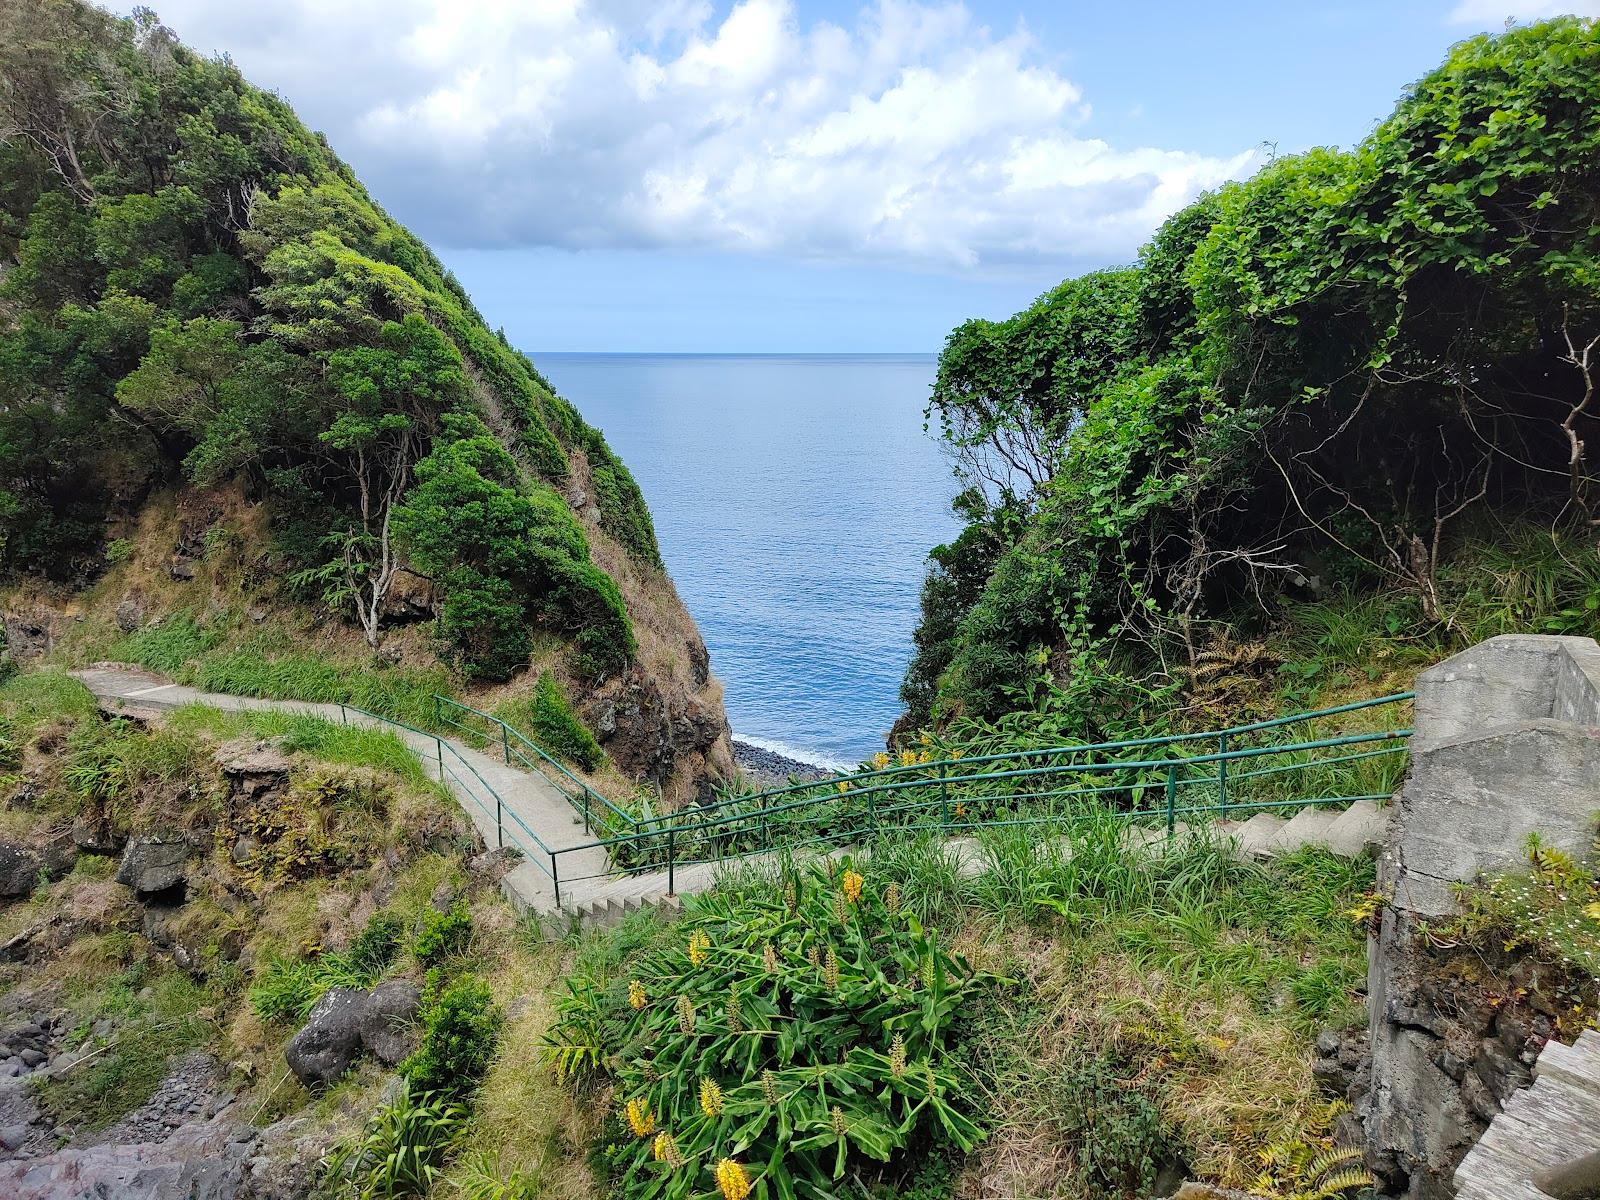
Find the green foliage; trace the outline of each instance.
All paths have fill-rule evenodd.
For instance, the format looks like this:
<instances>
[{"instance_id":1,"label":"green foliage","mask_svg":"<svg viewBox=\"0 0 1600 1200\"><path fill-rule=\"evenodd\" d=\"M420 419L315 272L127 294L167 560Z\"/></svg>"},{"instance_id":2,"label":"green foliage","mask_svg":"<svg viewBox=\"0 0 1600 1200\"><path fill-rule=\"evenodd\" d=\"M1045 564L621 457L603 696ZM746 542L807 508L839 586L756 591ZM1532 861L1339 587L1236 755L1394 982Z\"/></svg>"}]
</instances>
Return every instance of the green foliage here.
<instances>
[{"instance_id":1,"label":"green foliage","mask_svg":"<svg viewBox=\"0 0 1600 1200\"><path fill-rule=\"evenodd\" d=\"M1073 279L1006 322L969 322L950 335L929 409L976 497L965 502L966 533L936 554L905 694L913 724L1051 711L1079 677L1090 695L1108 677L1193 679L1209 643L1225 633L1269 626L1325 599L1329 583L1346 595L1390 595L1388 640L1453 644L1510 626L1593 633L1600 618L1597 557L1584 531L1600 498L1600 471L1563 429L1587 446L1598 432L1582 350L1600 336L1600 44L1593 21L1563 18L1460 43L1356 149L1283 157L1170 218L1131 269ZM1474 583L1471 532L1492 511L1506 525L1545 529L1542 541L1501 555L1502 570ZM1084 713L1086 736L1114 730L1115 704Z\"/></svg>"},{"instance_id":2,"label":"green foliage","mask_svg":"<svg viewBox=\"0 0 1600 1200\"><path fill-rule=\"evenodd\" d=\"M1158 1107L1140 1087L1128 1083L1108 1059L1087 1060L1061 1079L1056 1117L1061 1135L1075 1150L1074 1172L1087 1200L1114 1200L1147 1196L1169 1138Z\"/></svg>"},{"instance_id":3,"label":"green foliage","mask_svg":"<svg viewBox=\"0 0 1600 1200\"><path fill-rule=\"evenodd\" d=\"M573 980L550 1035L552 1060L568 1075L586 1074L608 1064L628 1123L605 1152L621 1194L632 1197L702 1195L718 1186L714 1174L724 1157L737 1163L757 1196L836 1196L854 1179L939 1143L965 1153L983 1136L964 1104L966 1078L948 1051L954 1023L973 990L972 974L912 914L886 906L880 882L864 880L847 864L841 873L822 867L788 874L781 886L763 879L692 900L669 945L655 945L636 958L628 983Z\"/></svg>"},{"instance_id":4,"label":"green foliage","mask_svg":"<svg viewBox=\"0 0 1600 1200\"><path fill-rule=\"evenodd\" d=\"M400 1067L413 1088L455 1099L466 1099L475 1091L492 1058L504 1015L494 1002L487 983L473 974L461 975L443 987L429 1000L424 1013L424 1031L417 1049Z\"/></svg>"},{"instance_id":5,"label":"green foliage","mask_svg":"<svg viewBox=\"0 0 1600 1200\"><path fill-rule=\"evenodd\" d=\"M426 1194L440 1174L441 1165L466 1130L468 1116L463 1108L446 1098L419 1089L404 1079L397 1099L380 1110L360 1135L337 1145L322 1165L324 1177L331 1182L336 1194L359 1200L393 1200Z\"/></svg>"},{"instance_id":6,"label":"green foliage","mask_svg":"<svg viewBox=\"0 0 1600 1200\"><path fill-rule=\"evenodd\" d=\"M382 912L374 914L346 950L322 953L302 960L269 956L257 982L250 988L249 999L254 1010L262 1020L303 1022L326 991L336 987L364 990L373 986L391 964L399 948L401 924L394 915Z\"/></svg>"},{"instance_id":7,"label":"green foliage","mask_svg":"<svg viewBox=\"0 0 1600 1200\"><path fill-rule=\"evenodd\" d=\"M546 671L541 673L533 693L529 698L506 707L499 715L514 727L524 730L532 740L554 757L593 772L604 763L604 754L594 736L573 711L554 675Z\"/></svg>"},{"instance_id":8,"label":"green foliage","mask_svg":"<svg viewBox=\"0 0 1600 1200\"><path fill-rule=\"evenodd\" d=\"M1559 969L1570 981L1600 980L1600 874L1559 850L1543 846L1535 836L1529 844L1530 871L1500 875L1460 889L1461 915L1435 923L1429 930L1430 939L1442 945L1468 944L1487 958L1500 958L1514 951Z\"/></svg>"},{"instance_id":9,"label":"green foliage","mask_svg":"<svg viewBox=\"0 0 1600 1200\"><path fill-rule=\"evenodd\" d=\"M413 945L413 953L418 962L426 968L435 967L464 952L470 943L472 935L472 923L470 911L464 901L458 901L443 913L431 908L423 914L423 923Z\"/></svg>"},{"instance_id":10,"label":"green foliage","mask_svg":"<svg viewBox=\"0 0 1600 1200\"><path fill-rule=\"evenodd\" d=\"M0 254L4 259L0 329L0 569L83 583L105 565L99 553L107 512L137 506L153 484L181 475L204 487L240 479L269 501L293 588L360 624L376 646L393 556L391 517L414 489L423 509L448 489L425 480L444 420L474 414L494 424L494 499L513 516L495 532L521 540L493 563L473 557L461 526L430 547L445 610L440 633L470 672L499 680L525 665L530 625L539 624L576 643L580 667L594 675L613 671L633 654L633 637L614 582L591 561L580 526L550 482L567 478L572 454L583 454L603 525L642 566L661 566L653 528L636 483L604 442L503 337L490 333L458 283L425 247L381 210L320 138L307 130L280 99L253 89L226 58L208 59L181 45L144 10L120 20L77 0L0 12L0 126L31 132L1 145Z\"/></svg>"}]
</instances>

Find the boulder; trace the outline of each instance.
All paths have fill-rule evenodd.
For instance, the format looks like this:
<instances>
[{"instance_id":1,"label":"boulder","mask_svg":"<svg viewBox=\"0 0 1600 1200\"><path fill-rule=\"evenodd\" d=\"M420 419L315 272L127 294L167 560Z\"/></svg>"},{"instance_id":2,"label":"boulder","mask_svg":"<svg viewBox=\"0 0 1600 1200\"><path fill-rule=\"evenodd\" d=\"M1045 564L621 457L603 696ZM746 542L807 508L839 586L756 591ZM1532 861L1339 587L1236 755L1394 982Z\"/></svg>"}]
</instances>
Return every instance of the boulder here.
<instances>
[{"instance_id":1,"label":"boulder","mask_svg":"<svg viewBox=\"0 0 1600 1200\"><path fill-rule=\"evenodd\" d=\"M227 778L234 800L258 801L281 792L288 784L292 764L279 739L258 739L245 737L231 740L219 747L213 757Z\"/></svg>"},{"instance_id":2,"label":"boulder","mask_svg":"<svg viewBox=\"0 0 1600 1200\"><path fill-rule=\"evenodd\" d=\"M333 1082L346 1072L363 1045L362 1030L368 1004L367 994L356 989L333 988L323 995L313 1009L307 1022L288 1043L285 1052L287 1064L304 1086L317 1087Z\"/></svg>"},{"instance_id":3,"label":"boulder","mask_svg":"<svg viewBox=\"0 0 1600 1200\"><path fill-rule=\"evenodd\" d=\"M142 896L166 892L185 882L185 869L189 848L185 842L142 837L131 842L127 846L116 876L117 882L127 885Z\"/></svg>"},{"instance_id":4,"label":"boulder","mask_svg":"<svg viewBox=\"0 0 1600 1200\"><path fill-rule=\"evenodd\" d=\"M146 612L142 599L131 593L120 601L115 610L115 621L119 630L124 633L133 633L144 623Z\"/></svg>"},{"instance_id":5,"label":"boulder","mask_svg":"<svg viewBox=\"0 0 1600 1200\"><path fill-rule=\"evenodd\" d=\"M71 836L77 848L86 853L100 855L121 854L126 844L126 835L115 828L109 820L92 816L83 816L74 823Z\"/></svg>"},{"instance_id":6,"label":"boulder","mask_svg":"<svg viewBox=\"0 0 1600 1200\"><path fill-rule=\"evenodd\" d=\"M410 981L396 979L378 984L369 994L361 1016L360 1033L362 1045L380 1062L387 1066L398 1065L411 1051L415 1045L414 1027L420 1010L421 996L419 989Z\"/></svg>"},{"instance_id":7,"label":"boulder","mask_svg":"<svg viewBox=\"0 0 1600 1200\"><path fill-rule=\"evenodd\" d=\"M21 899L31 894L38 882L44 865L39 856L30 850L9 841L0 841L0 899Z\"/></svg>"}]
</instances>

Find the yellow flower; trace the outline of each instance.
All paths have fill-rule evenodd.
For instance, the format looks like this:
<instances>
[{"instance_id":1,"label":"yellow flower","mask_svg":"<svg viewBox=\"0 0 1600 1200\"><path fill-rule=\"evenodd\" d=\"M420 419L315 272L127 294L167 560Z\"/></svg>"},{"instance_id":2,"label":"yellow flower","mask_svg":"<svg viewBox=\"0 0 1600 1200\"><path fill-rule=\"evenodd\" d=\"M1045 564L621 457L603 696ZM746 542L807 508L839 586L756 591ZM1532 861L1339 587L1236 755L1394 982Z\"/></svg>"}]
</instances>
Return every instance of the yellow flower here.
<instances>
[{"instance_id":1,"label":"yellow flower","mask_svg":"<svg viewBox=\"0 0 1600 1200\"><path fill-rule=\"evenodd\" d=\"M899 762L901 766L906 766L917 765L918 757L915 751L906 750L901 752L899 756Z\"/></svg>"},{"instance_id":2,"label":"yellow flower","mask_svg":"<svg viewBox=\"0 0 1600 1200\"><path fill-rule=\"evenodd\" d=\"M848 792L850 786L848 782L842 781L837 784L837 789L840 793L844 793Z\"/></svg>"},{"instance_id":3,"label":"yellow flower","mask_svg":"<svg viewBox=\"0 0 1600 1200\"><path fill-rule=\"evenodd\" d=\"M901 904L901 893L898 883L891 882L884 891L884 901L887 911L892 915L898 914Z\"/></svg>"},{"instance_id":4,"label":"yellow flower","mask_svg":"<svg viewBox=\"0 0 1600 1200\"><path fill-rule=\"evenodd\" d=\"M924 730L919 737L919 741L922 746L927 747L932 745L932 735Z\"/></svg>"},{"instance_id":5,"label":"yellow flower","mask_svg":"<svg viewBox=\"0 0 1600 1200\"><path fill-rule=\"evenodd\" d=\"M647 1006L647 993L641 981L637 980L631 980L628 987L628 1002L630 1007L635 1010L640 1010Z\"/></svg>"},{"instance_id":6,"label":"yellow flower","mask_svg":"<svg viewBox=\"0 0 1600 1200\"><path fill-rule=\"evenodd\" d=\"M1584 915L1597 922L1600 922L1600 902L1593 902L1584 906L1583 911Z\"/></svg>"},{"instance_id":7,"label":"yellow flower","mask_svg":"<svg viewBox=\"0 0 1600 1200\"><path fill-rule=\"evenodd\" d=\"M843 1139L848 1127L843 1113L840 1107L835 1104L830 1111L830 1123L835 1137Z\"/></svg>"},{"instance_id":8,"label":"yellow flower","mask_svg":"<svg viewBox=\"0 0 1600 1200\"><path fill-rule=\"evenodd\" d=\"M897 1032L892 1040L889 1056L891 1072L897 1078L903 1076L907 1063L907 1055L903 1036Z\"/></svg>"},{"instance_id":9,"label":"yellow flower","mask_svg":"<svg viewBox=\"0 0 1600 1200\"><path fill-rule=\"evenodd\" d=\"M857 904L861 897L865 878L854 870L848 869L844 872L842 879L842 891L847 901L851 904Z\"/></svg>"},{"instance_id":10,"label":"yellow flower","mask_svg":"<svg viewBox=\"0 0 1600 1200\"><path fill-rule=\"evenodd\" d=\"M875 769L881 770L888 767L890 763L890 756L885 752L879 752L873 756L871 761L872 765Z\"/></svg>"},{"instance_id":11,"label":"yellow flower","mask_svg":"<svg viewBox=\"0 0 1600 1200\"><path fill-rule=\"evenodd\" d=\"M776 1106L779 1099L776 1080L770 1070L764 1070L761 1077L761 1082L764 1099L768 1106Z\"/></svg>"},{"instance_id":12,"label":"yellow flower","mask_svg":"<svg viewBox=\"0 0 1600 1200\"><path fill-rule=\"evenodd\" d=\"M708 961L710 945L710 938L702 932L697 931L690 936L687 949L688 956L692 965L698 967L703 965Z\"/></svg>"},{"instance_id":13,"label":"yellow flower","mask_svg":"<svg viewBox=\"0 0 1600 1200\"><path fill-rule=\"evenodd\" d=\"M715 1172L718 1185L725 1200L745 1200L750 1191L750 1184L747 1176L741 1165L732 1159L724 1158L719 1162Z\"/></svg>"},{"instance_id":14,"label":"yellow flower","mask_svg":"<svg viewBox=\"0 0 1600 1200\"><path fill-rule=\"evenodd\" d=\"M722 1113L724 1105L723 1093L719 1086L713 1079L707 1077L702 1079L700 1087L699 1100L700 1106L707 1116L713 1118L718 1117Z\"/></svg>"},{"instance_id":15,"label":"yellow flower","mask_svg":"<svg viewBox=\"0 0 1600 1200\"><path fill-rule=\"evenodd\" d=\"M778 957L774 945L769 941L763 947L763 968L766 974L776 974L779 967Z\"/></svg>"},{"instance_id":16,"label":"yellow flower","mask_svg":"<svg viewBox=\"0 0 1600 1200\"><path fill-rule=\"evenodd\" d=\"M967 809L964 803L958 802L954 807L952 815L958 819L964 819L967 814Z\"/></svg>"},{"instance_id":17,"label":"yellow flower","mask_svg":"<svg viewBox=\"0 0 1600 1200\"><path fill-rule=\"evenodd\" d=\"M683 1164L684 1160L673 1135L663 1130L655 1137L652 1148L652 1154L656 1161L664 1161L672 1169L680 1168Z\"/></svg>"},{"instance_id":18,"label":"yellow flower","mask_svg":"<svg viewBox=\"0 0 1600 1200\"><path fill-rule=\"evenodd\" d=\"M649 1108L648 1101L642 1098L636 1098L628 1101L625 1107L625 1114L628 1125L636 1136L643 1137L651 1134L655 1127L654 1117Z\"/></svg>"},{"instance_id":19,"label":"yellow flower","mask_svg":"<svg viewBox=\"0 0 1600 1200\"><path fill-rule=\"evenodd\" d=\"M693 1033L695 1021L695 1007L687 995L680 995L676 1003L676 1012L677 1022L681 1032L687 1035Z\"/></svg>"},{"instance_id":20,"label":"yellow flower","mask_svg":"<svg viewBox=\"0 0 1600 1200\"><path fill-rule=\"evenodd\" d=\"M960 749L955 749L950 751L948 757L954 760L959 760L964 756L964 752Z\"/></svg>"}]
</instances>

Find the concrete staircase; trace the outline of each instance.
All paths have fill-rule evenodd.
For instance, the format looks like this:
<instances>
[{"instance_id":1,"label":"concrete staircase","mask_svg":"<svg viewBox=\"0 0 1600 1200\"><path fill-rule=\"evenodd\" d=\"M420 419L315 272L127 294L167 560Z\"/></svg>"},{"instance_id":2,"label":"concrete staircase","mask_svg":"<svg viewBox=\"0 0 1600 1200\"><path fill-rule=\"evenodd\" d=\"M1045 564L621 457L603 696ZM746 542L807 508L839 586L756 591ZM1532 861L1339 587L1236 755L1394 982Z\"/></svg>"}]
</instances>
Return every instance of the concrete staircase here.
<instances>
[{"instance_id":1,"label":"concrete staircase","mask_svg":"<svg viewBox=\"0 0 1600 1200\"><path fill-rule=\"evenodd\" d=\"M1553 1040L1544 1046L1534 1067L1534 1085L1513 1094L1455 1172L1456 1200L1568 1200L1600 1194L1600 1032L1587 1030L1569 1047Z\"/></svg>"}]
</instances>

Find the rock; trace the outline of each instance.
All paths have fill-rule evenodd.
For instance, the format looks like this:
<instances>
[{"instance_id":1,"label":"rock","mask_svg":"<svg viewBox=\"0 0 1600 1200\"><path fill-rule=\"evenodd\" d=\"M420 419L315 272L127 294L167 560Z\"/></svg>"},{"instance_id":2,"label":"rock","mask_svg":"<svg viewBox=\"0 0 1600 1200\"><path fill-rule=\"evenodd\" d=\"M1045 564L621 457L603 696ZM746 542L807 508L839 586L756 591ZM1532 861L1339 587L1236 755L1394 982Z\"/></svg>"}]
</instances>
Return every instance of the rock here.
<instances>
[{"instance_id":1,"label":"rock","mask_svg":"<svg viewBox=\"0 0 1600 1200\"><path fill-rule=\"evenodd\" d=\"M430 898L430 906L434 912L441 914L449 913L457 898L458 894L456 889L450 882L446 881L440 883L434 890Z\"/></svg>"},{"instance_id":2,"label":"rock","mask_svg":"<svg viewBox=\"0 0 1600 1200\"><path fill-rule=\"evenodd\" d=\"M110 821L99 817L87 815L78 819L73 826L71 836L76 846L85 853L100 855L120 854L126 844L126 835L114 828Z\"/></svg>"},{"instance_id":3,"label":"rock","mask_svg":"<svg viewBox=\"0 0 1600 1200\"><path fill-rule=\"evenodd\" d=\"M234 801L258 802L275 795L287 788L292 764L282 745L282 739L258 739L246 737L231 740L218 748L213 757L227 778Z\"/></svg>"},{"instance_id":4,"label":"rock","mask_svg":"<svg viewBox=\"0 0 1600 1200\"><path fill-rule=\"evenodd\" d=\"M115 610L115 622L122 633L133 633L144 623L146 612L142 599L131 593L121 600Z\"/></svg>"},{"instance_id":5,"label":"rock","mask_svg":"<svg viewBox=\"0 0 1600 1200\"><path fill-rule=\"evenodd\" d=\"M0 841L0 899L18 899L30 895L39 882L44 865L39 856L33 852L12 842Z\"/></svg>"},{"instance_id":6,"label":"rock","mask_svg":"<svg viewBox=\"0 0 1600 1200\"><path fill-rule=\"evenodd\" d=\"M141 897L174 890L185 882L185 870L189 847L183 841L142 838L128 843L116 876L116 881L132 888Z\"/></svg>"},{"instance_id":7,"label":"rock","mask_svg":"<svg viewBox=\"0 0 1600 1200\"><path fill-rule=\"evenodd\" d=\"M254 623L258 624L264 622L269 614L269 610L265 606L259 605L252 605L247 611L248 618Z\"/></svg>"},{"instance_id":8,"label":"rock","mask_svg":"<svg viewBox=\"0 0 1600 1200\"><path fill-rule=\"evenodd\" d=\"M313 1009L307 1022L294 1036L285 1049L286 1061L300 1082L309 1088L325 1085L342 1076L362 1047L362 1026L368 1002L367 993L347 988L333 988L324 994Z\"/></svg>"},{"instance_id":9,"label":"rock","mask_svg":"<svg viewBox=\"0 0 1600 1200\"><path fill-rule=\"evenodd\" d=\"M397 1065L412 1051L415 1042L414 1028L420 1010L421 996L419 989L408 980L390 980L379 984L370 991L360 1019L360 1035L363 1046L380 1062L387 1066Z\"/></svg>"},{"instance_id":10,"label":"rock","mask_svg":"<svg viewBox=\"0 0 1600 1200\"><path fill-rule=\"evenodd\" d=\"M382 606L380 618L387 625L410 624L430 620L436 615L436 599L432 581L422 576L403 568L396 572Z\"/></svg>"},{"instance_id":11,"label":"rock","mask_svg":"<svg viewBox=\"0 0 1600 1200\"><path fill-rule=\"evenodd\" d=\"M193 559L174 556L169 569L169 574L172 579L182 581L193 580L197 572L197 562Z\"/></svg>"},{"instance_id":12,"label":"rock","mask_svg":"<svg viewBox=\"0 0 1600 1200\"><path fill-rule=\"evenodd\" d=\"M41 610L25 613L6 613L3 618L6 649L12 658L20 662L39 657L52 649L58 628L59 620L56 614L48 610Z\"/></svg>"},{"instance_id":13,"label":"rock","mask_svg":"<svg viewBox=\"0 0 1600 1200\"><path fill-rule=\"evenodd\" d=\"M241 834L235 841L230 851L230 858L233 863L241 866L250 862L261 848L261 844L257 839Z\"/></svg>"},{"instance_id":14,"label":"rock","mask_svg":"<svg viewBox=\"0 0 1600 1200\"><path fill-rule=\"evenodd\" d=\"M37 1049L28 1048L21 1051L20 1058L25 1065L30 1068L36 1067L46 1060L46 1055Z\"/></svg>"},{"instance_id":15,"label":"rock","mask_svg":"<svg viewBox=\"0 0 1600 1200\"><path fill-rule=\"evenodd\" d=\"M11 1125L0 1129L0 1145L6 1150L13 1153L20 1149L27 1140L30 1132L30 1125Z\"/></svg>"}]
</instances>

